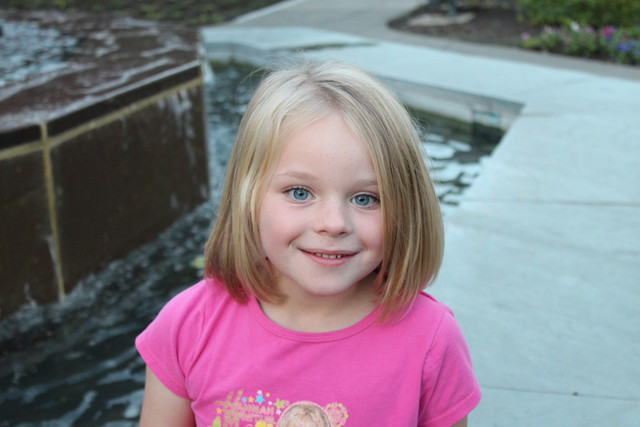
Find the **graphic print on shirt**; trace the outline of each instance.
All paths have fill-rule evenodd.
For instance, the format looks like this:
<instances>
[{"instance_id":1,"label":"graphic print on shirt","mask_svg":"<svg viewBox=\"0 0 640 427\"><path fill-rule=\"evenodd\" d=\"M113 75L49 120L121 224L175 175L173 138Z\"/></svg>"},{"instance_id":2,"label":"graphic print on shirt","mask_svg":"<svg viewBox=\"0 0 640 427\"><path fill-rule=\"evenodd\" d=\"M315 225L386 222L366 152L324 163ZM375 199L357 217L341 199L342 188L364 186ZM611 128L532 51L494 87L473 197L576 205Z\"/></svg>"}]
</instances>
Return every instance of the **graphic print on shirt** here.
<instances>
[{"instance_id":1,"label":"graphic print on shirt","mask_svg":"<svg viewBox=\"0 0 640 427\"><path fill-rule=\"evenodd\" d=\"M341 427L345 425L349 414L343 404L333 402L322 406L316 403L308 401L291 402L259 389L255 394L245 394L244 390L235 391L229 392L225 401L216 401L214 411L212 424L207 427L243 427L247 426L260 427L283 427L298 426L321 427Z\"/></svg>"}]
</instances>

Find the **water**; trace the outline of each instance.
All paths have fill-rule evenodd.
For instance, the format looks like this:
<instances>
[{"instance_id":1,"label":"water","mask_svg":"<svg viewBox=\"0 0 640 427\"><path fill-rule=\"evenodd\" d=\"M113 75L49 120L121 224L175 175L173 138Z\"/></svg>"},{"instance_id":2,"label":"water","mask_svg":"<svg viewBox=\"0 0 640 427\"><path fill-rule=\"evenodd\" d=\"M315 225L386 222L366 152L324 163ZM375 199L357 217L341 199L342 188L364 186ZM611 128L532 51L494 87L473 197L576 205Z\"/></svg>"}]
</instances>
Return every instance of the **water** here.
<instances>
[{"instance_id":1,"label":"water","mask_svg":"<svg viewBox=\"0 0 640 427\"><path fill-rule=\"evenodd\" d=\"M22 21L10 21L0 19L0 87L15 81L19 81L33 75L51 72L63 68L78 42L77 38L63 34L53 28L42 28L32 22Z\"/></svg>"},{"instance_id":2,"label":"water","mask_svg":"<svg viewBox=\"0 0 640 427\"><path fill-rule=\"evenodd\" d=\"M422 128L421 138L434 183L438 197L440 198L442 211L445 216L459 204L462 195L480 173L483 161L489 156L499 140L474 134L474 129L472 125L454 121L417 111L412 111Z\"/></svg>"},{"instance_id":3,"label":"water","mask_svg":"<svg viewBox=\"0 0 640 427\"><path fill-rule=\"evenodd\" d=\"M200 254L208 234L215 207L214 202L208 202L178 222L154 241L83 281L62 304L26 307L18 314L0 324L0 426L81 426L94 425L120 427L137 425L144 381L144 365L133 345L135 337L150 322L167 300L202 277ZM429 132L425 138L427 150L433 155L432 167L441 180L437 186L445 210L454 208L461 194L479 172L481 159L489 154L495 143L488 141L472 141L470 126L421 115L418 119ZM244 80L248 68L215 65L215 79L207 87L207 104L209 128L210 173L213 183L220 183L235 132L257 77ZM212 184L212 200L218 200L219 189L217 184Z\"/></svg>"}]
</instances>

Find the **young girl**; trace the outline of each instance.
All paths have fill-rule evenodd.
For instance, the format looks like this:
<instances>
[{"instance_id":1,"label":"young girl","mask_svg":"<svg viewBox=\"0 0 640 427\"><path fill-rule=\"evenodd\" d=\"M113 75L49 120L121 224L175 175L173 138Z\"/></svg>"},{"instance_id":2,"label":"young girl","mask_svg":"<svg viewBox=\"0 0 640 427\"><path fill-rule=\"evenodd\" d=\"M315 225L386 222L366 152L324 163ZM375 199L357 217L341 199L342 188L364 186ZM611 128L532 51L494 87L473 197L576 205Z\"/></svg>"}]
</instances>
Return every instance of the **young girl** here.
<instances>
[{"instance_id":1,"label":"young girl","mask_svg":"<svg viewBox=\"0 0 640 427\"><path fill-rule=\"evenodd\" d=\"M421 290L435 279L440 266L443 248L443 229L439 205L412 121L395 96L368 73L354 67L334 62L314 62L274 72L260 84L243 117L229 165L217 221L206 246L206 279L173 298L135 342L148 367L141 421L141 426L276 426L286 410L300 402L312 402L325 412L334 426L437 426L466 425L467 415L480 401L480 390L474 375L467 346L451 311Z\"/></svg>"}]
</instances>

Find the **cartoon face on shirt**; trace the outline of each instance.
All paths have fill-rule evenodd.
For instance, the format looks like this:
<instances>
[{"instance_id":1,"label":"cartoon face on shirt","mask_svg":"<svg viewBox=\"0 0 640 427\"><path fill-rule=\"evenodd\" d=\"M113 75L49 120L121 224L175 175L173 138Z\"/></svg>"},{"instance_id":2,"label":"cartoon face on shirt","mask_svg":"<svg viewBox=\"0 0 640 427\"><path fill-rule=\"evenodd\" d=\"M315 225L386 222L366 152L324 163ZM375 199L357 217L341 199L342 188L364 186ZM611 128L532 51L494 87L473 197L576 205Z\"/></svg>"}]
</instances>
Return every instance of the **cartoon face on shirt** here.
<instances>
[{"instance_id":1,"label":"cartoon face on shirt","mask_svg":"<svg viewBox=\"0 0 640 427\"><path fill-rule=\"evenodd\" d=\"M284 411L279 420L276 427L333 427L329 416L323 408L313 402L301 401L293 404Z\"/></svg>"}]
</instances>

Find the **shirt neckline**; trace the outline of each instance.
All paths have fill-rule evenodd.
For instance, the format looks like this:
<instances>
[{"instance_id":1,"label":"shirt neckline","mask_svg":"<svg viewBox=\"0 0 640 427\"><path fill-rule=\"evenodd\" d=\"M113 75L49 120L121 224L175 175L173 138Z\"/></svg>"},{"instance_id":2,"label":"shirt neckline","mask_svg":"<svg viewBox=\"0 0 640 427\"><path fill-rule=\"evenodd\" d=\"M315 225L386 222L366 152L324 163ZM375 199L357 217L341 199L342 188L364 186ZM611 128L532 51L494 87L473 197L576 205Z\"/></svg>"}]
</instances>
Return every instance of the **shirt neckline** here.
<instances>
[{"instance_id":1,"label":"shirt neckline","mask_svg":"<svg viewBox=\"0 0 640 427\"><path fill-rule=\"evenodd\" d=\"M353 325L343 329L327 332L301 332L288 329L279 325L268 318L261 308L258 301L255 297L251 297L248 304L251 312L261 326L272 334L288 340L301 342L316 343L336 341L345 339L355 335L363 331L373 325L380 318L380 306L377 307L363 319Z\"/></svg>"}]
</instances>

